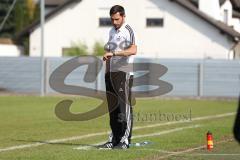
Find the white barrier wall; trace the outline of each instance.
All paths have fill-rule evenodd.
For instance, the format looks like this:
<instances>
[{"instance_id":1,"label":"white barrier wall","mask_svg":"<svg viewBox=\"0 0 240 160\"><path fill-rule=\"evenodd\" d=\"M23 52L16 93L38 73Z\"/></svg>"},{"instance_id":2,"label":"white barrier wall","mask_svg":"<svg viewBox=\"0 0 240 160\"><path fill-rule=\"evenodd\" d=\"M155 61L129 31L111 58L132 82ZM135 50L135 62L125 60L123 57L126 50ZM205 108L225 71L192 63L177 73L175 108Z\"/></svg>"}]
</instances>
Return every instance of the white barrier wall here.
<instances>
[{"instance_id":1,"label":"white barrier wall","mask_svg":"<svg viewBox=\"0 0 240 160\"><path fill-rule=\"evenodd\" d=\"M189 60L173 59L159 59L139 58L135 58L134 63L141 63L145 62L161 64L168 68L168 72L159 78L173 85L173 90L166 95L171 96L197 96L220 97L238 97L240 90L240 61L220 60L201 60L193 59ZM30 93L40 93L40 77L41 73L40 60L39 58L29 58L23 57L21 58L0 58L0 92L7 92ZM105 90L104 77L104 67L102 68L96 81L92 83L88 83L83 80L87 67L86 65L76 69L68 75L64 83L79 86L83 86L89 88L100 90ZM49 87L49 77L54 70L70 58L45 58L45 65L46 87L45 89L46 93L57 93Z\"/></svg>"}]
</instances>

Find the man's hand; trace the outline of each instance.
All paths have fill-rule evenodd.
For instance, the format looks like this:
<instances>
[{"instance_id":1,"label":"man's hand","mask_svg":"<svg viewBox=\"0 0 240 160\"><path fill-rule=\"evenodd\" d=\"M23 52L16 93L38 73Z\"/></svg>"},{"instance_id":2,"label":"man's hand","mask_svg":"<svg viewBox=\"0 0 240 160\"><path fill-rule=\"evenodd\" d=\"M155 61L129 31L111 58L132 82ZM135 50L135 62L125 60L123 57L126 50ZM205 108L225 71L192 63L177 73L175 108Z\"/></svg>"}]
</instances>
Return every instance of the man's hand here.
<instances>
[{"instance_id":1,"label":"man's hand","mask_svg":"<svg viewBox=\"0 0 240 160\"><path fill-rule=\"evenodd\" d=\"M113 56L113 53L109 52L106 52L103 56L103 60L105 61L109 59Z\"/></svg>"}]
</instances>

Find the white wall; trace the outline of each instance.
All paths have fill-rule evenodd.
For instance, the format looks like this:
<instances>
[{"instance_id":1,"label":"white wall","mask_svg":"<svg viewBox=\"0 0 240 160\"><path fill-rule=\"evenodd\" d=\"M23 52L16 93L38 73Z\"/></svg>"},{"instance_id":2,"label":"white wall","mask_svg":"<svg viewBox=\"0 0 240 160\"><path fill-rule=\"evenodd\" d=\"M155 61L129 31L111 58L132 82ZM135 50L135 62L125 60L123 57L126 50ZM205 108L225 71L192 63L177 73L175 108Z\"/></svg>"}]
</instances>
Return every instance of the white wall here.
<instances>
[{"instance_id":1,"label":"white wall","mask_svg":"<svg viewBox=\"0 0 240 160\"><path fill-rule=\"evenodd\" d=\"M77 5L74 4L48 21L45 26L45 48L46 56L62 56L62 47L70 47L72 42L76 42L80 41L85 42L88 46L92 46L95 41L100 40L107 41L110 27L100 28L98 26L98 17L109 17L109 10L112 5L119 4L125 6L127 17L127 21L135 31L138 39L138 55L145 56L171 58L202 58L207 57L227 59L229 51L233 44L231 40L228 39L226 35L220 34L219 30L180 6L176 3L165 0L138 0L138 6L135 0L131 0L127 1L123 0L84 0ZM30 56L40 56L40 29L38 28L33 31L30 37ZM164 18L164 28L146 28L146 18L159 17Z\"/></svg>"},{"instance_id":2,"label":"white wall","mask_svg":"<svg viewBox=\"0 0 240 160\"><path fill-rule=\"evenodd\" d=\"M172 2L166 1L150 0L151 3L145 6L157 4L158 8L162 8L162 15L164 16L165 20L164 28L145 28L145 19L142 19L141 26L142 33L140 39L142 41L141 45L143 53L149 54L152 56L168 58L202 58L206 57L219 58L228 58L228 54L229 50L232 46L232 42L228 40L227 36L220 34L219 30L214 27L193 14L189 11L181 7L177 4ZM141 16L145 17L145 15L141 15Z\"/></svg>"},{"instance_id":3,"label":"white wall","mask_svg":"<svg viewBox=\"0 0 240 160\"><path fill-rule=\"evenodd\" d=\"M232 24L235 30L239 32L240 34L240 19L238 18L232 18Z\"/></svg>"},{"instance_id":4,"label":"white wall","mask_svg":"<svg viewBox=\"0 0 240 160\"><path fill-rule=\"evenodd\" d=\"M46 56L62 56L62 47L70 47L72 42L77 42L81 41L87 44L92 44L96 38L97 19L96 14L95 3L91 3L95 0L84 0L77 5L74 4L70 6L65 10L49 20L45 26L45 50ZM30 35L30 56L40 56L40 28L38 28Z\"/></svg>"},{"instance_id":5,"label":"white wall","mask_svg":"<svg viewBox=\"0 0 240 160\"><path fill-rule=\"evenodd\" d=\"M21 55L22 53L22 48L18 46L11 44L0 44L0 56L9 57L16 57Z\"/></svg>"},{"instance_id":6,"label":"white wall","mask_svg":"<svg viewBox=\"0 0 240 160\"><path fill-rule=\"evenodd\" d=\"M231 0L226 0L222 6L221 7L220 11L221 19L220 20L228 25L232 25L232 5L230 1ZM224 17L225 17L224 11L226 10L228 14L227 15L227 21L228 19L227 23Z\"/></svg>"},{"instance_id":7,"label":"white wall","mask_svg":"<svg viewBox=\"0 0 240 160\"><path fill-rule=\"evenodd\" d=\"M220 5L219 0L198 0L199 6L199 10L207 14L217 20L220 20Z\"/></svg>"}]
</instances>

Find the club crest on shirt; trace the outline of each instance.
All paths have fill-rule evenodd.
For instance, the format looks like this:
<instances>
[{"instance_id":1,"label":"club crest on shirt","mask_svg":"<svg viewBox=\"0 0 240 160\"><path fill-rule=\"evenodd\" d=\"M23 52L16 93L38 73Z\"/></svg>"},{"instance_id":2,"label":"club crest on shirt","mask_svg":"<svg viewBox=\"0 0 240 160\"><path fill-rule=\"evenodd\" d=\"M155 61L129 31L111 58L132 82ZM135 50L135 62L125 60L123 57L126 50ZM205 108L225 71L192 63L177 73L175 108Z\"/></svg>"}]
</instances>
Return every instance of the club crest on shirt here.
<instances>
[{"instance_id":1,"label":"club crest on shirt","mask_svg":"<svg viewBox=\"0 0 240 160\"><path fill-rule=\"evenodd\" d=\"M121 37L119 35L117 38L117 41L120 41L121 39Z\"/></svg>"}]
</instances>

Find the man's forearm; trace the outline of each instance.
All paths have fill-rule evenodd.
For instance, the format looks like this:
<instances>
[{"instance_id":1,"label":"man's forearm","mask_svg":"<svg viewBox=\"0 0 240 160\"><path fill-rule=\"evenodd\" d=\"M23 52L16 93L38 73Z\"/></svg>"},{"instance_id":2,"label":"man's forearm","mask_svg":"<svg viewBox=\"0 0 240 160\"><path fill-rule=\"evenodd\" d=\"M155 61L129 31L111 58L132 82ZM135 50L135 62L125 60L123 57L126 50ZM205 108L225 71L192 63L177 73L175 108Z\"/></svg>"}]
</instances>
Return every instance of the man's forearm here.
<instances>
[{"instance_id":1,"label":"man's forearm","mask_svg":"<svg viewBox=\"0 0 240 160\"><path fill-rule=\"evenodd\" d=\"M135 46L133 46L127 49L122 51L118 51L114 52L114 55L117 56L126 56L135 55L137 51L137 47Z\"/></svg>"},{"instance_id":2,"label":"man's forearm","mask_svg":"<svg viewBox=\"0 0 240 160\"><path fill-rule=\"evenodd\" d=\"M137 53L130 52L126 50L127 51L124 50L122 51L118 51L114 52L115 56L127 56L134 55Z\"/></svg>"}]
</instances>

